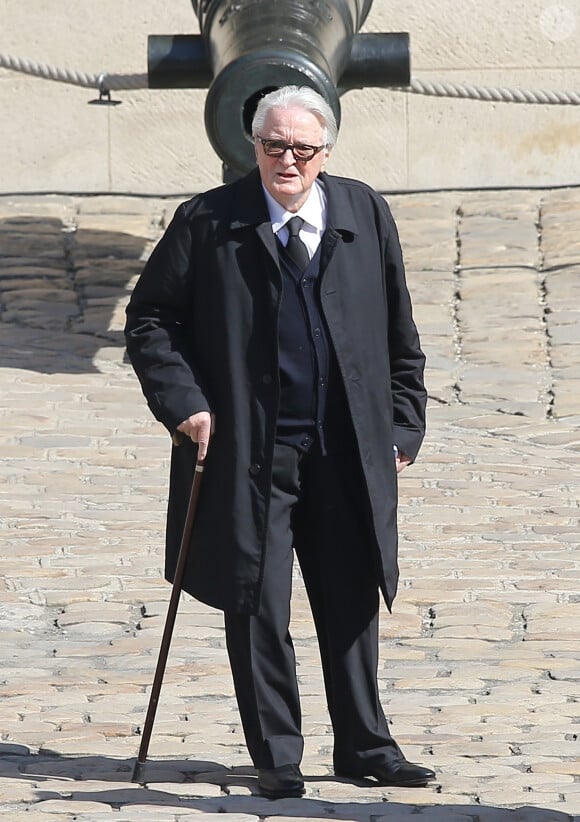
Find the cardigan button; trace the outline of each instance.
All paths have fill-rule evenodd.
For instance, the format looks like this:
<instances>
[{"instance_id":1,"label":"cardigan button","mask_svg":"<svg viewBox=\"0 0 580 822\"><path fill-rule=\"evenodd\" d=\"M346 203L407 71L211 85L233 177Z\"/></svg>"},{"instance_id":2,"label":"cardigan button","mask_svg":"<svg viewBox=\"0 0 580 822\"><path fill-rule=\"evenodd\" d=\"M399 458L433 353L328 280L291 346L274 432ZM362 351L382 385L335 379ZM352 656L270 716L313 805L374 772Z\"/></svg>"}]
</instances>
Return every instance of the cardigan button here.
<instances>
[{"instance_id":1,"label":"cardigan button","mask_svg":"<svg viewBox=\"0 0 580 822\"><path fill-rule=\"evenodd\" d=\"M255 476L260 473L261 469L261 465L259 463L255 463L250 466L249 471L250 475Z\"/></svg>"}]
</instances>

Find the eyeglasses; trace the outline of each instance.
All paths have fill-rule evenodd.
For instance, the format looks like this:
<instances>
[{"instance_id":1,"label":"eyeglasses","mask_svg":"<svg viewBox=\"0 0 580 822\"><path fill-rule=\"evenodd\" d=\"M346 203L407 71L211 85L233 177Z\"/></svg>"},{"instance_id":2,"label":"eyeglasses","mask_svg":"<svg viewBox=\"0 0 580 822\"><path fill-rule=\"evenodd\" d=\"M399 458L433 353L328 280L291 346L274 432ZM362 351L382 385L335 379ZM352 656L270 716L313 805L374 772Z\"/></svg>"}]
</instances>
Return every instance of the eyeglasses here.
<instances>
[{"instance_id":1,"label":"eyeglasses","mask_svg":"<svg viewBox=\"0 0 580 822\"><path fill-rule=\"evenodd\" d=\"M303 162L308 162L314 158L314 156L327 147L327 144L316 146L305 144L289 144L283 141L274 139L268 139L257 136L257 138L263 146L264 151L267 156L276 157L281 157L289 150L291 151L295 160Z\"/></svg>"}]
</instances>

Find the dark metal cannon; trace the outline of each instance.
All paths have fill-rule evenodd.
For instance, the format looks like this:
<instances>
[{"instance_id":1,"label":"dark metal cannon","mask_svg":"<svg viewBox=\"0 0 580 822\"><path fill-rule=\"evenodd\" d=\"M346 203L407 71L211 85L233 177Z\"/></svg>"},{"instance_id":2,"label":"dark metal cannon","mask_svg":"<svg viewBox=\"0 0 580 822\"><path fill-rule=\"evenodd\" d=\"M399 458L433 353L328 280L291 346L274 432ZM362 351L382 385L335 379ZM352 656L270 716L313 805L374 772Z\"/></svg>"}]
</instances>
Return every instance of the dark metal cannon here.
<instances>
[{"instance_id":1,"label":"dark metal cannon","mask_svg":"<svg viewBox=\"0 0 580 822\"><path fill-rule=\"evenodd\" d=\"M209 88L205 108L205 126L210 142L227 169L236 174L246 173L255 163L253 147L248 138L257 102L267 92L288 84L311 86L327 100L340 123L340 95L351 89L368 86L387 87L409 85L410 79L409 36L405 33L377 34L358 34L370 10L373 0L191 0L198 18L201 35L150 35L148 47L149 87L154 88Z\"/></svg>"}]
</instances>

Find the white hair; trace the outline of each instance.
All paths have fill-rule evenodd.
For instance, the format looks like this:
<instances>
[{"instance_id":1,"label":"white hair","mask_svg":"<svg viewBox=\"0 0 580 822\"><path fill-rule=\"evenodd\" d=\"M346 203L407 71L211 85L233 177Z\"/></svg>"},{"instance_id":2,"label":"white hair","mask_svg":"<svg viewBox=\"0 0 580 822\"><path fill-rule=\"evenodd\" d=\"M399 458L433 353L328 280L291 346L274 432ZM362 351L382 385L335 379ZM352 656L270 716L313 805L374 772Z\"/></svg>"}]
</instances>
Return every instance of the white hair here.
<instances>
[{"instance_id":1,"label":"white hair","mask_svg":"<svg viewBox=\"0 0 580 822\"><path fill-rule=\"evenodd\" d=\"M319 121L323 129L323 139L326 145L330 148L335 145L338 134L338 128L333 110L323 97L311 87L290 85L274 90L263 97L258 104L252 122L252 136L258 136L263 129L265 120L271 109L278 108L288 109L295 106L300 107L312 113Z\"/></svg>"}]
</instances>

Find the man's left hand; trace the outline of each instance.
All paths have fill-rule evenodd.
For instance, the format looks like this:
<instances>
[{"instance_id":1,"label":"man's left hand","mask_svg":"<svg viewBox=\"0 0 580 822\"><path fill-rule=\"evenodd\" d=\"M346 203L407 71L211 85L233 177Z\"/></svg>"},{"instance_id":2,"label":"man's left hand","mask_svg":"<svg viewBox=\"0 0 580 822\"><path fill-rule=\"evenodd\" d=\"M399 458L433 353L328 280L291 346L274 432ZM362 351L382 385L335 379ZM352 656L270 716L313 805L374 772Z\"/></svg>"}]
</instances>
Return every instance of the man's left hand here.
<instances>
[{"instance_id":1,"label":"man's left hand","mask_svg":"<svg viewBox=\"0 0 580 822\"><path fill-rule=\"evenodd\" d=\"M396 471L398 475L401 471L413 462L412 461L411 458L404 454L399 452L395 458L396 466Z\"/></svg>"}]
</instances>

